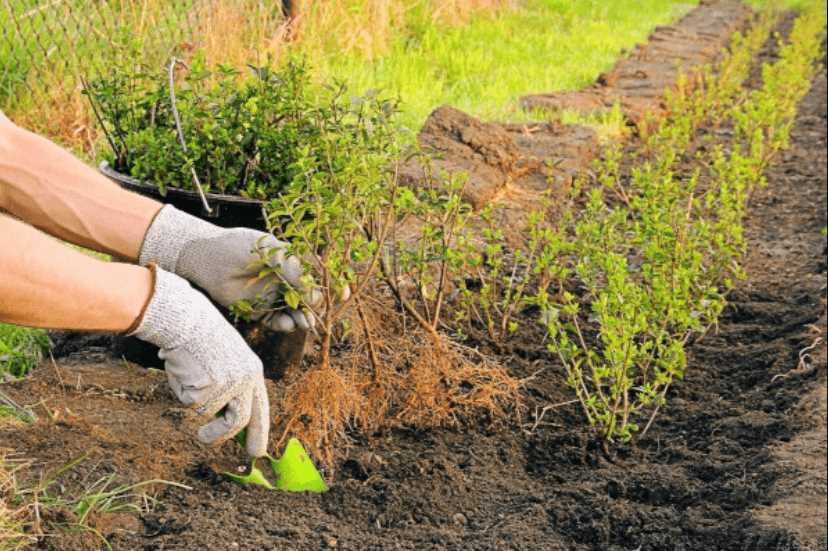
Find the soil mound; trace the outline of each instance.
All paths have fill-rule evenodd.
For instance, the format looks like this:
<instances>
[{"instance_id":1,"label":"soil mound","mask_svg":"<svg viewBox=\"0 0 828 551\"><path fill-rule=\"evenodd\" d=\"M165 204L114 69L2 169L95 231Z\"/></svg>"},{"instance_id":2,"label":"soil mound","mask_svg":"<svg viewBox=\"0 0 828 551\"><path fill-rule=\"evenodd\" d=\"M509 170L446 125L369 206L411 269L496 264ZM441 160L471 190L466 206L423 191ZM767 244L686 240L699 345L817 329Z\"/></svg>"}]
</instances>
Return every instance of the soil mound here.
<instances>
[{"instance_id":1,"label":"soil mound","mask_svg":"<svg viewBox=\"0 0 828 551\"><path fill-rule=\"evenodd\" d=\"M476 209L482 208L494 199L498 193L516 177L521 159L520 151L508 133L498 125L483 122L453 107L441 106L429 116L418 137L419 145L434 158L429 169L432 175L449 174L465 174L468 178L463 198ZM402 171L402 179L406 184L416 186L426 179L425 169L418 163L411 163Z\"/></svg>"}]
</instances>

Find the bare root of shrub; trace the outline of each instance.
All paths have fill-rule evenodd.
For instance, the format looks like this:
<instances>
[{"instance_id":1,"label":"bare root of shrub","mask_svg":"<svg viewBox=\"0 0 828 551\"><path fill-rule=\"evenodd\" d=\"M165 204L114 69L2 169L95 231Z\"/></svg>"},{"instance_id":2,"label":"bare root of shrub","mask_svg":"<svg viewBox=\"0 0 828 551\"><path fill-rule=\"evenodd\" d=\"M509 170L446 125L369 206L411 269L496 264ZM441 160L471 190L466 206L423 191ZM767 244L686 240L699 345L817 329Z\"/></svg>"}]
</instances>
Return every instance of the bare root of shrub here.
<instances>
[{"instance_id":1,"label":"bare root of shrub","mask_svg":"<svg viewBox=\"0 0 828 551\"><path fill-rule=\"evenodd\" d=\"M298 376L285 391L279 446L290 436L298 437L331 474L337 458L342 456L349 443L348 431L366 433L401 426L423 429L442 427L457 427L482 420L493 423L504 420L520 410L520 380L513 377L499 364L437 333L433 335L414 325L382 300L372 298L351 309L345 323L347 330L338 335L340 343L328 367L321 366Z\"/></svg>"},{"instance_id":2,"label":"bare root of shrub","mask_svg":"<svg viewBox=\"0 0 828 551\"><path fill-rule=\"evenodd\" d=\"M334 465L335 451L346 443L345 429L353 422L359 418L365 408L365 398L359 391L359 387L346 375L332 367L318 367L308 372L287 389L283 406L286 420L282 432L282 436L276 447L280 449L282 444L290 436L295 436L303 443L309 452L330 469Z\"/></svg>"},{"instance_id":3,"label":"bare root of shrub","mask_svg":"<svg viewBox=\"0 0 828 551\"><path fill-rule=\"evenodd\" d=\"M500 365L489 359L479 355L472 361L470 354L448 339L423 338L422 343L413 350L416 360L402 379L398 389L402 395L401 406L396 416L402 424L419 428L458 426L466 420L484 417L494 421L505 418L510 410L518 411L520 381L511 376Z\"/></svg>"}]
</instances>

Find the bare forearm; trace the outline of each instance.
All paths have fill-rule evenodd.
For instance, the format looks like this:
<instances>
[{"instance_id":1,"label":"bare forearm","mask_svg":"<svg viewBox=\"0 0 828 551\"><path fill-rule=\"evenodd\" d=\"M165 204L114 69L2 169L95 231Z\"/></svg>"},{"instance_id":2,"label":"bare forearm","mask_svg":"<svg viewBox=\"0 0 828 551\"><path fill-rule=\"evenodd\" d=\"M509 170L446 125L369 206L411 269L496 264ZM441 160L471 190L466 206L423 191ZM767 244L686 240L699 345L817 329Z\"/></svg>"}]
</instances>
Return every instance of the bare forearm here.
<instances>
[{"instance_id":1,"label":"bare forearm","mask_svg":"<svg viewBox=\"0 0 828 551\"><path fill-rule=\"evenodd\" d=\"M152 291L152 276L149 269L132 265L100 261L72 249L29 226L0 214L0 321L30 327L112 332L123 332L130 328L139 316Z\"/></svg>"},{"instance_id":2,"label":"bare forearm","mask_svg":"<svg viewBox=\"0 0 828 551\"><path fill-rule=\"evenodd\" d=\"M0 208L52 235L81 246L129 260L137 259L143 238L148 227L161 205L147 198L123 190L65 150L45 139L18 127L0 117Z\"/></svg>"}]
</instances>

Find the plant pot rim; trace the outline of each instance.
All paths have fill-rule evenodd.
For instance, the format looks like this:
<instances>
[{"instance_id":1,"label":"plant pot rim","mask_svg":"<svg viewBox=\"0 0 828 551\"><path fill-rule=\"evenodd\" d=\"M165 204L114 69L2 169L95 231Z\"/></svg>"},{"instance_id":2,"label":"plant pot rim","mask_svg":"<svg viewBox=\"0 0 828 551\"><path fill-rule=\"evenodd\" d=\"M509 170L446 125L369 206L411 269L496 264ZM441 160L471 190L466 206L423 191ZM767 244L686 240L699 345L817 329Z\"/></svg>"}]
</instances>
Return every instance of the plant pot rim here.
<instances>
[{"instance_id":1,"label":"plant pot rim","mask_svg":"<svg viewBox=\"0 0 828 551\"><path fill-rule=\"evenodd\" d=\"M102 161L99 165L99 171L104 175L127 189L145 194L149 193L162 197L177 197L200 200L200 194L195 191L167 186L165 195L161 193L157 185L141 181L115 170L107 161ZM265 203L261 200L251 199L236 195L232 195L211 193L206 193L205 196L208 202L212 200L222 203L230 203L254 206L261 206Z\"/></svg>"}]
</instances>

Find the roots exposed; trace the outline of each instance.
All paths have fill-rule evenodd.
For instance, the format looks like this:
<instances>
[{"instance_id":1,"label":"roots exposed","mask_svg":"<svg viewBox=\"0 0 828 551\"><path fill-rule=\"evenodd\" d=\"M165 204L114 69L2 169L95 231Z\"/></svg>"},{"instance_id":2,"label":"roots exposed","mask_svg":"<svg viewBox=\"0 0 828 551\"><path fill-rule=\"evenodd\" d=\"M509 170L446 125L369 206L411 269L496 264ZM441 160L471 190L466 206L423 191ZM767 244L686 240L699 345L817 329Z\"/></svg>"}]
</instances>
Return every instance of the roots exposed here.
<instances>
[{"instance_id":1,"label":"roots exposed","mask_svg":"<svg viewBox=\"0 0 828 551\"><path fill-rule=\"evenodd\" d=\"M348 426L359 418L365 407L365 396L360 393L357 385L345 374L335 367L318 367L306 373L287 389L284 405L286 422L283 429L282 438L277 448L290 436L296 436L305 446L309 452L330 468L334 462L334 452L346 438L345 431Z\"/></svg>"},{"instance_id":2,"label":"roots exposed","mask_svg":"<svg viewBox=\"0 0 828 551\"><path fill-rule=\"evenodd\" d=\"M350 431L367 433L394 427L425 429L440 427L458 427L471 422L498 422L519 411L521 381L509 375L503 367L442 335L427 333L385 304L373 300L364 304L360 314L354 309L329 367L317 367L303 374L293 373L282 404L279 447L290 435L299 438L313 455L330 470L334 467L336 457L347 447Z\"/></svg>"},{"instance_id":3,"label":"roots exposed","mask_svg":"<svg viewBox=\"0 0 828 551\"><path fill-rule=\"evenodd\" d=\"M446 339L436 340L428 339L419 346L415 347L416 360L402 377L397 389L401 396L401 403L396 417L402 424L419 428L461 425L463 421L482 416L494 421L506 417L507 411L518 410L520 381L510 376L501 366L489 359L480 356L473 360L457 345Z\"/></svg>"}]
</instances>

